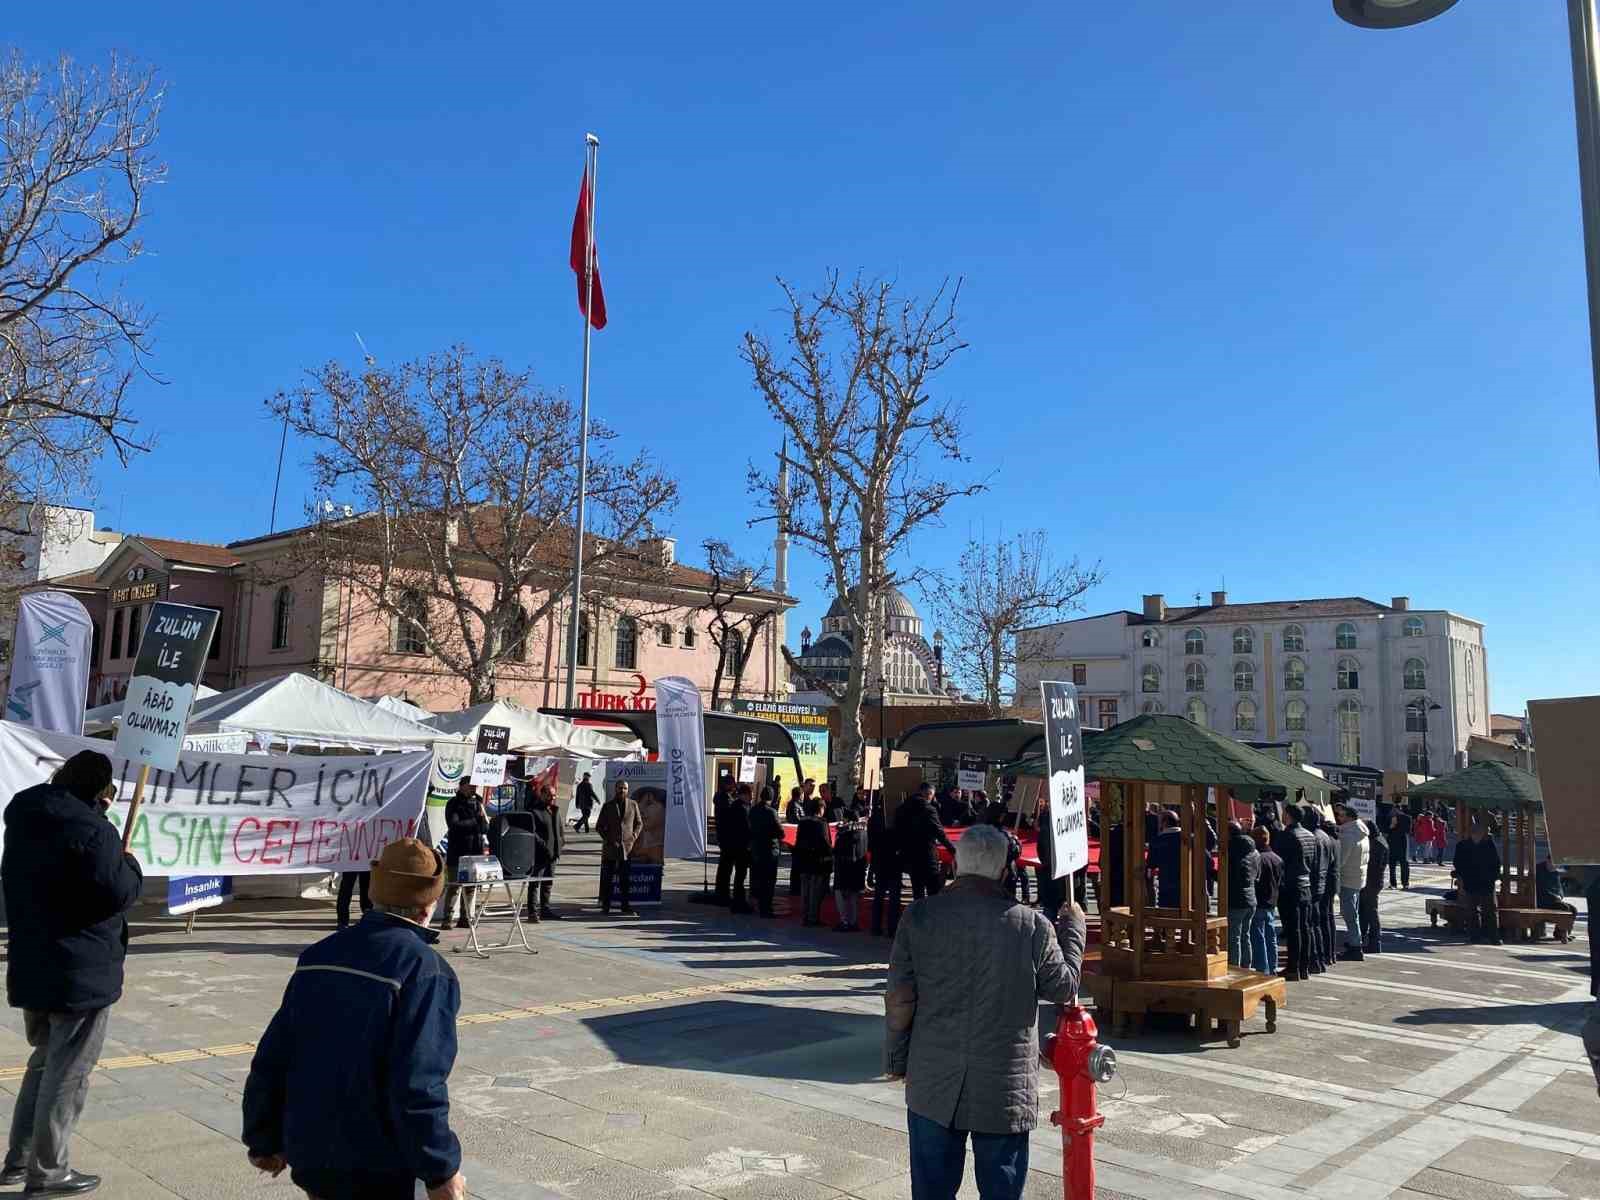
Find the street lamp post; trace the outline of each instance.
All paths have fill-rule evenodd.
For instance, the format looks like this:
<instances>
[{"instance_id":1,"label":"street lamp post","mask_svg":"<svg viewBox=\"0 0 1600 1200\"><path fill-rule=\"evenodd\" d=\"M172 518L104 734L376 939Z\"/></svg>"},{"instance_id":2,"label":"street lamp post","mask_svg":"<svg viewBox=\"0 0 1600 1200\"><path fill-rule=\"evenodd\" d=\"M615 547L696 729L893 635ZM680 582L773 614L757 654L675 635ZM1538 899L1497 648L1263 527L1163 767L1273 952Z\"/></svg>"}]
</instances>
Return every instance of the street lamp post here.
<instances>
[{"instance_id":1,"label":"street lamp post","mask_svg":"<svg viewBox=\"0 0 1600 1200\"><path fill-rule=\"evenodd\" d=\"M1418 706L1421 712L1421 729L1423 741L1422 771L1426 783L1430 777L1429 731L1431 724L1430 714L1442 710L1443 706L1435 702L1424 705L1419 699Z\"/></svg>"},{"instance_id":2,"label":"street lamp post","mask_svg":"<svg viewBox=\"0 0 1600 1200\"><path fill-rule=\"evenodd\" d=\"M1595 0L1568 0L1569 35L1573 80L1590 333L1592 386L1594 392L1597 435L1600 439L1600 23ZM1390 29L1413 25L1430 19L1453 7L1457 0L1333 0L1334 13L1345 21L1361 28Z\"/></svg>"}]
</instances>

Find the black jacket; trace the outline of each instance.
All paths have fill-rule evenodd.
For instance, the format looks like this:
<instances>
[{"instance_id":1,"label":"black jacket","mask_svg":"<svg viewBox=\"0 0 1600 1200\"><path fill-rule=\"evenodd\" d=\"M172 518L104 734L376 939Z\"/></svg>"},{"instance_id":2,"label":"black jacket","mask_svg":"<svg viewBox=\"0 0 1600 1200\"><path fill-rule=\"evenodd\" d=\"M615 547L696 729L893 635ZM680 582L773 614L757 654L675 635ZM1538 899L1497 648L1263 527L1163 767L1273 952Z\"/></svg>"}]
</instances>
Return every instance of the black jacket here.
<instances>
[{"instance_id":1,"label":"black jacket","mask_svg":"<svg viewBox=\"0 0 1600 1200\"><path fill-rule=\"evenodd\" d=\"M1397 808L1392 811L1390 822L1390 828L1386 831L1388 839L1392 842L1399 843L1409 837L1412 831L1412 818L1410 814Z\"/></svg>"},{"instance_id":2,"label":"black jacket","mask_svg":"<svg viewBox=\"0 0 1600 1200\"><path fill-rule=\"evenodd\" d=\"M1482 841L1476 842L1469 838L1460 840L1455 848L1454 867L1462 890L1469 894L1486 895L1494 893L1497 888L1501 865L1497 846L1492 838L1485 836Z\"/></svg>"},{"instance_id":3,"label":"black jacket","mask_svg":"<svg viewBox=\"0 0 1600 1200\"><path fill-rule=\"evenodd\" d=\"M1229 908L1237 909L1254 906L1257 902L1256 887L1260 872L1260 857L1250 836L1239 834L1230 834L1228 843L1229 873L1227 897Z\"/></svg>"},{"instance_id":4,"label":"black jacket","mask_svg":"<svg viewBox=\"0 0 1600 1200\"><path fill-rule=\"evenodd\" d=\"M933 808L913 798L902 803L895 817L894 830L900 854L900 860L907 871L915 875L921 872L937 873L939 865L936 847L942 845L953 852L953 847L939 822L938 816Z\"/></svg>"},{"instance_id":5,"label":"black jacket","mask_svg":"<svg viewBox=\"0 0 1600 1200\"><path fill-rule=\"evenodd\" d=\"M763 805L752 808L749 812L749 845L752 858L764 861L777 859L782 843L782 824L778 819L777 813L770 807Z\"/></svg>"},{"instance_id":6,"label":"black jacket","mask_svg":"<svg viewBox=\"0 0 1600 1200\"><path fill-rule=\"evenodd\" d=\"M749 854L751 838L751 807L734 799L718 816L718 844L721 853L735 859Z\"/></svg>"},{"instance_id":7,"label":"black jacket","mask_svg":"<svg viewBox=\"0 0 1600 1200\"><path fill-rule=\"evenodd\" d=\"M714 827L719 847L724 845L724 836L727 810L732 807L735 801L734 792L718 790L712 797L714 823Z\"/></svg>"},{"instance_id":8,"label":"black jacket","mask_svg":"<svg viewBox=\"0 0 1600 1200\"><path fill-rule=\"evenodd\" d=\"M1312 880L1317 868L1319 846L1313 834L1301 825L1297 824L1283 828L1275 835L1273 845L1283 864L1282 892L1297 896L1303 903L1312 899Z\"/></svg>"},{"instance_id":9,"label":"black jacket","mask_svg":"<svg viewBox=\"0 0 1600 1200\"><path fill-rule=\"evenodd\" d=\"M455 795L446 803L445 818L448 832L447 859L452 879L460 857L480 854L488 833L488 822L482 814L481 800Z\"/></svg>"},{"instance_id":10,"label":"black jacket","mask_svg":"<svg viewBox=\"0 0 1600 1200\"><path fill-rule=\"evenodd\" d=\"M1284 875L1284 865L1280 856L1269 847L1266 851L1257 851L1259 872L1256 883L1256 899L1258 907L1272 909L1277 908Z\"/></svg>"},{"instance_id":11,"label":"black jacket","mask_svg":"<svg viewBox=\"0 0 1600 1200\"><path fill-rule=\"evenodd\" d=\"M868 851L875 874L884 879L898 871L899 861L897 844L892 830L885 818L882 803L873 808L868 821L867 830Z\"/></svg>"},{"instance_id":12,"label":"black jacket","mask_svg":"<svg viewBox=\"0 0 1600 1200\"><path fill-rule=\"evenodd\" d=\"M851 821L841 824L835 831L833 850L834 885L837 890L848 892L864 890L866 875L866 830L860 822Z\"/></svg>"},{"instance_id":13,"label":"black jacket","mask_svg":"<svg viewBox=\"0 0 1600 1200\"><path fill-rule=\"evenodd\" d=\"M589 813L598 801L597 793L591 784L586 781L580 781L577 787L575 798L576 806L585 814Z\"/></svg>"},{"instance_id":14,"label":"black jacket","mask_svg":"<svg viewBox=\"0 0 1600 1200\"><path fill-rule=\"evenodd\" d=\"M797 824L794 857L796 868L800 874L826 876L832 871L832 850L828 837L827 826L820 817L805 817Z\"/></svg>"},{"instance_id":15,"label":"black jacket","mask_svg":"<svg viewBox=\"0 0 1600 1200\"><path fill-rule=\"evenodd\" d=\"M1387 840L1375 831L1368 837L1369 857L1365 884L1363 891L1375 895L1382 890L1384 871L1388 864L1390 854Z\"/></svg>"},{"instance_id":16,"label":"black jacket","mask_svg":"<svg viewBox=\"0 0 1600 1200\"><path fill-rule=\"evenodd\" d=\"M1157 906L1167 908L1178 907L1181 899L1181 868L1182 846L1181 834L1179 828L1169 828L1161 831L1149 847L1147 863L1157 874Z\"/></svg>"},{"instance_id":17,"label":"black jacket","mask_svg":"<svg viewBox=\"0 0 1600 1200\"><path fill-rule=\"evenodd\" d=\"M533 831L535 839L535 874L546 874L560 856L564 847L564 824L553 807L545 805L530 805L528 812L533 816Z\"/></svg>"},{"instance_id":18,"label":"black jacket","mask_svg":"<svg viewBox=\"0 0 1600 1200\"><path fill-rule=\"evenodd\" d=\"M95 808L54 784L42 784L17 793L4 811L5 838L0 870L7 913L7 992L11 1007L56 1012L88 1012L113 1005L122 996L127 928L124 913L138 900L143 876L137 864L122 852L119 831Z\"/></svg>"}]
</instances>

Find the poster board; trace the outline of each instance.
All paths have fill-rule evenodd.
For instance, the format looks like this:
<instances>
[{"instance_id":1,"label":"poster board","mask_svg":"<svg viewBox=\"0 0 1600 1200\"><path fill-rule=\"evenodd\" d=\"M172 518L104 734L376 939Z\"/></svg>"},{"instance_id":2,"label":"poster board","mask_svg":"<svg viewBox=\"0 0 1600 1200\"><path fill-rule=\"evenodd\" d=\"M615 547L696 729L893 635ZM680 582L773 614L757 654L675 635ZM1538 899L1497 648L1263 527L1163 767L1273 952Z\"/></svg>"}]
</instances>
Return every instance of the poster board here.
<instances>
[{"instance_id":1,"label":"poster board","mask_svg":"<svg viewBox=\"0 0 1600 1200\"><path fill-rule=\"evenodd\" d=\"M958 758L957 786L964 791L971 792L984 790L987 782L984 757L977 754L961 753Z\"/></svg>"},{"instance_id":2,"label":"poster board","mask_svg":"<svg viewBox=\"0 0 1600 1200\"><path fill-rule=\"evenodd\" d=\"M473 785L495 787L504 783L511 736L511 727L483 724L477 731L470 781Z\"/></svg>"},{"instance_id":3,"label":"poster board","mask_svg":"<svg viewBox=\"0 0 1600 1200\"><path fill-rule=\"evenodd\" d=\"M605 763L601 805L609 798L618 782L628 782L631 797L638 806L642 822L640 834L628 856L630 867L630 895L627 901L635 906L643 904L658 905L662 903L662 895L669 781L667 763L609 761ZM620 879L614 879L611 901L621 904Z\"/></svg>"},{"instance_id":4,"label":"poster board","mask_svg":"<svg viewBox=\"0 0 1600 1200\"><path fill-rule=\"evenodd\" d=\"M1528 705L1552 858L1557 866L1600 864L1600 735L1600 696L1531 700Z\"/></svg>"},{"instance_id":5,"label":"poster board","mask_svg":"<svg viewBox=\"0 0 1600 1200\"><path fill-rule=\"evenodd\" d=\"M1064 682L1040 681L1041 698L1046 728L1046 747L1049 775L1050 835L1053 839L1055 877L1060 878L1088 866L1088 833L1085 771L1077 693L1073 684Z\"/></svg>"},{"instance_id":6,"label":"poster board","mask_svg":"<svg viewBox=\"0 0 1600 1200\"><path fill-rule=\"evenodd\" d=\"M176 770L197 688L220 615L214 609L161 602L153 604L148 625L144 632L124 702L123 715L115 736L116 754L159 770Z\"/></svg>"}]
</instances>

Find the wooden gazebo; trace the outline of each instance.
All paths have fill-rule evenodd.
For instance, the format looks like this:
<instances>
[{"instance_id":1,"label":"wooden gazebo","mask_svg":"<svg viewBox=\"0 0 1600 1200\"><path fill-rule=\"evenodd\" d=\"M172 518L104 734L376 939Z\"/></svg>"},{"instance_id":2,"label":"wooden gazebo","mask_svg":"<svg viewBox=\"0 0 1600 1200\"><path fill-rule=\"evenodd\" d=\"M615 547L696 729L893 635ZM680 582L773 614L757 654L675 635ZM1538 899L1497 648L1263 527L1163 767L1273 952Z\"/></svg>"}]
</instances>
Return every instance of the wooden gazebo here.
<instances>
[{"instance_id":1,"label":"wooden gazebo","mask_svg":"<svg viewBox=\"0 0 1600 1200\"><path fill-rule=\"evenodd\" d=\"M1535 822L1543 807L1538 778L1524 769L1496 761L1486 761L1409 789L1411 803L1438 801L1454 804L1457 836L1462 840L1469 836L1473 813L1494 813L1501 869L1497 900L1498 917L1502 936L1538 937L1550 925L1559 941L1570 939L1575 915L1564 910L1542 909L1538 906ZM1452 929L1465 929L1468 916L1467 905L1458 900L1428 899L1426 909L1434 926L1442 920Z\"/></svg>"},{"instance_id":2,"label":"wooden gazebo","mask_svg":"<svg viewBox=\"0 0 1600 1200\"><path fill-rule=\"evenodd\" d=\"M1086 977L1085 984L1117 1031L1155 1011L1193 1014L1198 1032L1209 1033L1215 1022L1233 1047L1239 1044L1241 1024L1265 1004L1267 1032L1276 1032L1276 1008L1287 1000L1284 979L1229 966L1227 959L1228 823L1234 790L1252 796L1282 792L1286 799L1326 803L1329 787L1319 778L1177 716L1145 715L1111 727L1084 743L1086 775L1102 784L1102 823L1116 819L1106 810L1121 805L1125 904L1103 912L1101 974ZM1181 853L1177 908L1159 908L1147 901L1145 812L1153 805L1178 811ZM1207 794L1214 787L1218 799L1216 910L1208 899Z\"/></svg>"}]
</instances>

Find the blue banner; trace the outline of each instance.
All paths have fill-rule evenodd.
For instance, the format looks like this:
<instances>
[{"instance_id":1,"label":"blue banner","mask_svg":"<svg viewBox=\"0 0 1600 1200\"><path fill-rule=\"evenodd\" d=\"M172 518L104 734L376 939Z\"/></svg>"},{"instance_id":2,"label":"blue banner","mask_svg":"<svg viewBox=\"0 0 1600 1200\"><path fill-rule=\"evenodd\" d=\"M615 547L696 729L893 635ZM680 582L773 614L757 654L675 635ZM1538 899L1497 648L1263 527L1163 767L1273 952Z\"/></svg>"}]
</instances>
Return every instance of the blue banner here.
<instances>
[{"instance_id":1,"label":"blue banner","mask_svg":"<svg viewBox=\"0 0 1600 1200\"><path fill-rule=\"evenodd\" d=\"M198 909L219 906L232 896L233 882L232 876L190 876L169 878L167 907L169 915L181 915Z\"/></svg>"}]
</instances>

